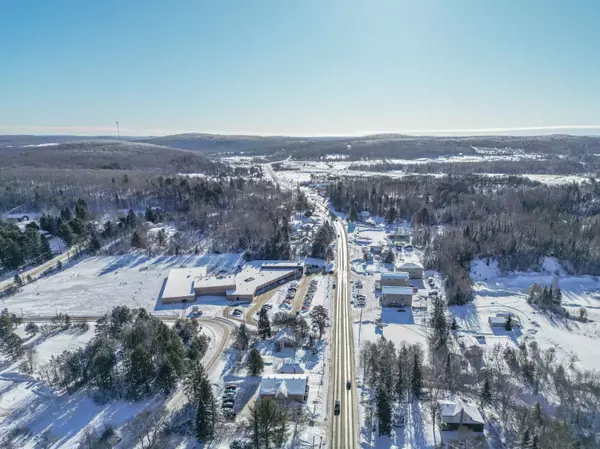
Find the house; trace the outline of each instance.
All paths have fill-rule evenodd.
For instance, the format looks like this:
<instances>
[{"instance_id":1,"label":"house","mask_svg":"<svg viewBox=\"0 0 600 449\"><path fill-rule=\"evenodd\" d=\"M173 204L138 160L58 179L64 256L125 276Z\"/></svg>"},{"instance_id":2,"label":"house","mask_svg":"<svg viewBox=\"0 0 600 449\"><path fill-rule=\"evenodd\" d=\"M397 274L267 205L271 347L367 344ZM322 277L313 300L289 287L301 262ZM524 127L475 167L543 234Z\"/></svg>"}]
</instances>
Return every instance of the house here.
<instances>
[{"instance_id":1,"label":"house","mask_svg":"<svg viewBox=\"0 0 600 449\"><path fill-rule=\"evenodd\" d=\"M402 271L395 272L385 272L381 274L381 287L390 286L408 286L409 277L409 273Z\"/></svg>"},{"instance_id":2,"label":"house","mask_svg":"<svg viewBox=\"0 0 600 449\"><path fill-rule=\"evenodd\" d=\"M279 351L284 348L297 348L297 341L295 336L293 332L288 328L284 328L275 335L274 341L276 350Z\"/></svg>"},{"instance_id":3,"label":"house","mask_svg":"<svg viewBox=\"0 0 600 449\"><path fill-rule=\"evenodd\" d=\"M483 346L477 337L472 335L466 334L468 335L462 335L457 338L460 347L466 357L474 359L479 359L483 358L484 352Z\"/></svg>"},{"instance_id":4,"label":"house","mask_svg":"<svg viewBox=\"0 0 600 449\"><path fill-rule=\"evenodd\" d=\"M295 363L285 363L279 368L278 373L283 374L304 374L305 372L304 370L299 364Z\"/></svg>"},{"instance_id":5,"label":"house","mask_svg":"<svg viewBox=\"0 0 600 449\"><path fill-rule=\"evenodd\" d=\"M516 316L510 313L506 312L507 313L499 313L494 316L488 318L488 322L490 327L494 328L505 327L506 321L508 316L511 315L512 328L520 328L521 324L520 319Z\"/></svg>"},{"instance_id":6,"label":"house","mask_svg":"<svg viewBox=\"0 0 600 449\"><path fill-rule=\"evenodd\" d=\"M382 293L381 306L412 306L412 301L413 291L411 287L399 286L382 286Z\"/></svg>"},{"instance_id":7,"label":"house","mask_svg":"<svg viewBox=\"0 0 600 449\"><path fill-rule=\"evenodd\" d=\"M309 390L308 376L301 376L290 374L277 374L263 377L260 384L259 393L259 397L263 397L272 398L282 405L294 401L299 402L303 402L307 401Z\"/></svg>"},{"instance_id":8,"label":"house","mask_svg":"<svg viewBox=\"0 0 600 449\"><path fill-rule=\"evenodd\" d=\"M478 432L483 432L485 422L478 408L459 399L454 400L440 401L438 404L440 423L442 430L456 430L461 427L465 427Z\"/></svg>"},{"instance_id":9,"label":"house","mask_svg":"<svg viewBox=\"0 0 600 449\"><path fill-rule=\"evenodd\" d=\"M407 262L398 266L397 269L398 271L407 272L409 275L410 279L423 279L423 271L424 269L422 264L413 262Z\"/></svg>"}]
</instances>

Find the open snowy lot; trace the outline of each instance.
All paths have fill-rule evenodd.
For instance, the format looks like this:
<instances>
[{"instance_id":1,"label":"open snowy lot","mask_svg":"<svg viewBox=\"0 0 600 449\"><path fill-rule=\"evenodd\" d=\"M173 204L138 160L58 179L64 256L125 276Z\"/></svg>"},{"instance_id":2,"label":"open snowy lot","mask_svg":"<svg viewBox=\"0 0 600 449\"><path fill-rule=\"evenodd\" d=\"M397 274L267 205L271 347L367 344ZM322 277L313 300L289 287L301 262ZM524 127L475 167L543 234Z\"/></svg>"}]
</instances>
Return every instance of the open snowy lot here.
<instances>
[{"instance_id":1,"label":"open snowy lot","mask_svg":"<svg viewBox=\"0 0 600 449\"><path fill-rule=\"evenodd\" d=\"M131 254L121 256L99 257L84 258L65 265L64 269L25 286L17 293L0 301L0 306L25 317L53 316L58 312L79 316L95 316L103 314L117 305L125 305L131 308L143 307L150 311L168 314L180 314L181 305L163 306L159 300L161 292L170 269L175 268L208 265L211 272L228 272L242 263L241 254L214 254L175 256L149 257L142 255ZM224 301L207 299L197 304L224 306Z\"/></svg>"},{"instance_id":2,"label":"open snowy lot","mask_svg":"<svg viewBox=\"0 0 600 449\"><path fill-rule=\"evenodd\" d=\"M600 359L598 355L598 346L600 342L600 329L597 324L600 319L600 280L591 276L569 276L563 273L552 259L547 259L539 272L517 273L503 275L498 272L496 265L492 260L488 266L484 261L474 261L470 274L475 280L475 299L473 303L462 306L451 306L450 311L463 331L487 337L505 337L517 343L526 337L535 339L543 350L554 346L558 356L567 361L574 359L579 360L584 369L600 369ZM528 288L534 283L549 285L556 281L562 290L562 305L574 316L578 316L581 306L587 310L589 321L585 322L559 317L550 313L545 313L527 303ZM520 319L523 328L508 332L502 327L493 329L488 322L489 318L503 312L509 312Z\"/></svg>"}]
</instances>

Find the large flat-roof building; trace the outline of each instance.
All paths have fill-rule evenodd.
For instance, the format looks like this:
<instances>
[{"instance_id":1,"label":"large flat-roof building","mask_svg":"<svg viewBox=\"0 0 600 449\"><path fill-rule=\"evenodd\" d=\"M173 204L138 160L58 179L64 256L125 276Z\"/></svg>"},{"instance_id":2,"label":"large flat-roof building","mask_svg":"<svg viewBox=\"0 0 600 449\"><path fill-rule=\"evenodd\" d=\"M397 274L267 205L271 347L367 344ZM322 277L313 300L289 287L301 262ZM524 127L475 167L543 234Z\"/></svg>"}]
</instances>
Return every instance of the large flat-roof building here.
<instances>
[{"instance_id":1,"label":"large flat-roof building","mask_svg":"<svg viewBox=\"0 0 600 449\"><path fill-rule=\"evenodd\" d=\"M161 296L163 304L195 301L196 297L211 296L224 296L232 300L247 300L251 301L257 296L288 281L295 279L302 275L304 264L293 263L287 264L282 263L277 265L265 264L260 269L249 267L236 274L227 275L207 276L207 267L202 267L171 269Z\"/></svg>"},{"instance_id":2,"label":"large flat-roof building","mask_svg":"<svg viewBox=\"0 0 600 449\"><path fill-rule=\"evenodd\" d=\"M407 263L400 264L397 269L402 272L408 272L410 279L423 279L423 274L424 268L422 264L415 262L405 262Z\"/></svg>"},{"instance_id":3,"label":"large flat-roof building","mask_svg":"<svg viewBox=\"0 0 600 449\"><path fill-rule=\"evenodd\" d=\"M382 306L412 306L412 301L413 291L411 287L399 286L382 286L382 297L381 302Z\"/></svg>"},{"instance_id":4,"label":"large flat-roof building","mask_svg":"<svg viewBox=\"0 0 600 449\"><path fill-rule=\"evenodd\" d=\"M207 266L200 266L202 267L179 268L170 270L161 296L163 304L186 302L191 302L195 300L195 293L193 285L196 278L206 276L207 274Z\"/></svg>"},{"instance_id":5,"label":"large flat-roof building","mask_svg":"<svg viewBox=\"0 0 600 449\"><path fill-rule=\"evenodd\" d=\"M402 271L398 271L394 272L385 272L381 274L381 287L388 286L408 286L409 277L409 273Z\"/></svg>"}]
</instances>

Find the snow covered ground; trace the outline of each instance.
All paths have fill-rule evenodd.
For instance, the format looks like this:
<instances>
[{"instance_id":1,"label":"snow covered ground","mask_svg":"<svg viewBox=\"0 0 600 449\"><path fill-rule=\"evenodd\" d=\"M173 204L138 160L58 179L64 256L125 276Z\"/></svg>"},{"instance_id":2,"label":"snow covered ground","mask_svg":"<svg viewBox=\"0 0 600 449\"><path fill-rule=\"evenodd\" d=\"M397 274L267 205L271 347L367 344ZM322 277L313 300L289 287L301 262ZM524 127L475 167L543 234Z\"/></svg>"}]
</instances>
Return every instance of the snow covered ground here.
<instances>
[{"instance_id":1,"label":"snow covered ground","mask_svg":"<svg viewBox=\"0 0 600 449\"><path fill-rule=\"evenodd\" d=\"M594 276L570 276L565 274L555 260L547 258L537 272L501 274L495 261L491 260L489 264L481 260L474 261L471 268L471 274L476 283L474 287L475 297L473 303L462 306L451 306L450 311L464 331L493 338L502 336L518 343L524 338L535 338L542 349L555 348L558 356L568 362L574 355L580 362L583 369L600 369L600 360L597 347L600 342L600 329L598 325L600 318L600 281ZM533 283L551 285L556 281L562 290L562 304L572 315L578 316L581 306L587 310L589 322L582 322L543 312L527 303L527 291ZM510 312L521 319L522 329L508 332L501 328L492 328L487 320L491 317L503 312Z\"/></svg>"},{"instance_id":2,"label":"snow covered ground","mask_svg":"<svg viewBox=\"0 0 600 449\"><path fill-rule=\"evenodd\" d=\"M77 260L70 264L66 264L64 269L25 286L17 293L0 301L0 306L18 314L26 316L53 316L58 312L66 313L77 316L95 316L103 314L117 305L125 305L131 308L143 307L150 311L166 314L180 314L181 305L164 305L158 300L169 270L173 268L207 265L214 272L224 271L228 272L242 263L241 254L215 254L150 257L142 255L129 254L120 256L92 257ZM210 315L212 306L222 307L225 303L223 298L204 298L196 303Z\"/></svg>"}]
</instances>

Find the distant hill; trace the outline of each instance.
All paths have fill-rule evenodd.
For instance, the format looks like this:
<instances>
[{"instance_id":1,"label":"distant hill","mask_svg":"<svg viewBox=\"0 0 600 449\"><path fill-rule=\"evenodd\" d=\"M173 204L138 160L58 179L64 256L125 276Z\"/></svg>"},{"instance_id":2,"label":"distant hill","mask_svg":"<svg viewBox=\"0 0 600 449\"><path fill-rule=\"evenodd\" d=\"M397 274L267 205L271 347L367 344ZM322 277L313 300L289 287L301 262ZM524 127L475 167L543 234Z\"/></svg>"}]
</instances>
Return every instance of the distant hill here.
<instances>
[{"instance_id":1,"label":"distant hill","mask_svg":"<svg viewBox=\"0 0 600 449\"><path fill-rule=\"evenodd\" d=\"M319 158L328 154L346 154L350 159L373 158L413 158L476 154L472 147L521 149L528 153L581 155L600 153L600 137L560 135L538 136L488 136L454 137L410 136L395 134L385 134L356 137L296 137L274 136L230 136L206 134L180 134L167 136L139 139L137 141L214 154L233 152L251 155L265 155L274 157Z\"/></svg>"},{"instance_id":2,"label":"distant hill","mask_svg":"<svg viewBox=\"0 0 600 449\"><path fill-rule=\"evenodd\" d=\"M226 168L223 164L212 161L199 153L145 143L110 140L88 140L53 142L44 142L40 140L41 143L24 144L23 146L0 146L0 158L3 167L26 167L72 169L151 170L169 172L192 172L215 173Z\"/></svg>"}]
</instances>

